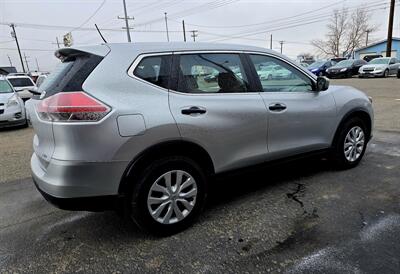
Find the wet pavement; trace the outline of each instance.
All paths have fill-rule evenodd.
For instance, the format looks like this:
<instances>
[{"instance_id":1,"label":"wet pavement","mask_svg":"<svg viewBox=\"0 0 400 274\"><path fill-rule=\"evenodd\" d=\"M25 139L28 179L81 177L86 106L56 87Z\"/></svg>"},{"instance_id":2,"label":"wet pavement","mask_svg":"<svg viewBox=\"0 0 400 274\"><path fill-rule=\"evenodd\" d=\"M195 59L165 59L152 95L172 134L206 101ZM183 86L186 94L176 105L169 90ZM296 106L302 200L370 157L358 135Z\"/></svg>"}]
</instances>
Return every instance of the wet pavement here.
<instances>
[{"instance_id":1,"label":"wet pavement","mask_svg":"<svg viewBox=\"0 0 400 274\"><path fill-rule=\"evenodd\" d=\"M400 268L400 133L379 131L370 145L364 159L356 169L342 171L333 170L328 161L315 158L305 159L278 166L268 167L220 178L212 187L208 206L199 221L191 228L175 236L164 238L155 238L141 232L136 227L113 212L96 213L63 211L50 206L35 189L29 178L0 184L0 272L28 272L33 273L56 272L78 272L82 273L117 272L210 273L266 272L301 273L397 273Z\"/></svg>"}]
</instances>

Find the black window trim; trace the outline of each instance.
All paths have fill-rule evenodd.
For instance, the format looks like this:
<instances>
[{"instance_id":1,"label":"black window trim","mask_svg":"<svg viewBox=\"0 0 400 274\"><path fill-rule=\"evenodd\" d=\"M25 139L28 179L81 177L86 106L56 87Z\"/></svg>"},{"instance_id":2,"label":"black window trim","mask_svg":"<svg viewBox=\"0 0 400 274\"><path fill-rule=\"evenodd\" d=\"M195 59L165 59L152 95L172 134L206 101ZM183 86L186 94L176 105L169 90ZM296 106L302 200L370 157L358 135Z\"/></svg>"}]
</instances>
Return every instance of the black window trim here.
<instances>
[{"instance_id":1,"label":"black window trim","mask_svg":"<svg viewBox=\"0 0 400 274\"><path fill-rule=\"evenodd\" d=\"M166 88L162 87L138 77L134 74L134 72L137 67L144 58L151 57L167 56L171 56L171 60L173 60L174 56L173 51L168 51L170 52L161 52L143 53L138 55L132 63L127 70L127 73L129 77L134 78L134 79L147 84L151 85L151 86L168 92L171 88L171 74L173 73L170 73L170 75L168 83L168 88ZM170 70L171 72L172 68L173 61L170 61Z\"/></svg>"}]
</instances>

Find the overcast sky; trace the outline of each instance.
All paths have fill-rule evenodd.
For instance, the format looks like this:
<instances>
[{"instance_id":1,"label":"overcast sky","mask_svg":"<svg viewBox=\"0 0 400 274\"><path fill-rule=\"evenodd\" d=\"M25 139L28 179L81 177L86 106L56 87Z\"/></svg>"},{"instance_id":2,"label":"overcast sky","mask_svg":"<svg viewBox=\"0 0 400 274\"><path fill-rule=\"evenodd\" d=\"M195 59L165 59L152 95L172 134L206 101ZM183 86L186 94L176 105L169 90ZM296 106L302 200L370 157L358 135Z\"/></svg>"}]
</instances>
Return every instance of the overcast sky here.
<instances>
[{"instance_id":1,"label":"overcast sky","mask_svg":"<svg viewBox=\"0 0 400 274\"><path fill-rule=\"evenodd\" d=\"M167 12L171 41L183 41L181 20L185 20L188 40L192 40L189 30L198 30L197 41L238 43L265 47L269 47L269 36L273 34L273 49L280 51L279 41L285 41L283 45L283 53L293 58L304 52L316 52L310 44L310 40L323 38L326 31L327 18L334 9L346 7L353 8L361 5L371 11L371 21L380 28L370 37L375 40L384 39L387 33L388 7L389 0L231 0L147 0L127 0L128 15L135 17L129 24L134 28L131 33L133 42L156 41L166 41L164 12ZM36 70L36 58L41 70L52 70L58 61L54 56L56 37L62 42L62 36L71 30L75 45L90 44L97 44L102 42L96 31L92 29L97 22L108 42L127 42L126 34L122 28L125 22L116 18L123 15L122 0L9 0L0 0L0 66L9 66L8 55L14 65L20 70L20 63L14 40L10 37L10 27L3 24L12 22L16 24L16 30L22 51L27 56L30 69ZM400 6L396 6L394 36L400 37Z\"/></svg>"}]
</instances>

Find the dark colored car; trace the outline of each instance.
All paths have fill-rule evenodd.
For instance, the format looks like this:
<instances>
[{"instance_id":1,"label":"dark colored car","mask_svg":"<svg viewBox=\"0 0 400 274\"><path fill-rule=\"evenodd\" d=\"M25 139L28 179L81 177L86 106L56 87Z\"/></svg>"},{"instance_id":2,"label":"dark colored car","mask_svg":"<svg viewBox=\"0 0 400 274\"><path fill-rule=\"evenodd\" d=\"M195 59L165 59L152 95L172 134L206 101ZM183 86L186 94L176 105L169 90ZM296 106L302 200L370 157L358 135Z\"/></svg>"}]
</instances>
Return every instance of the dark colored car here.
<instances>
[{"instance_id":1,"label":"dark colored car","mask_svg":"<svg viewBox=\"0 0 400 274\"><path fill-rule=\"evenodd\" d=\"M326 70L326 75L330 78L336 78L343 77L341 78L351 77L354 75L358 75L359 70L361 66L362 66L368 63L367 62L363 60L347 59L349 60L345 60L341 61L335 65L330 68Z\"/></svg>"},{"instance_id":2,"label":"dark colored car","mask_svg":"<svg viewBox=\"0 0 400 274\"><path fill-rule=\"evenodd\" d=\"M306 68L313 73L318 76L325 76L326 74L326 70L336 64L335 63L334 61L326 61L322 60L324 61L316 61Z\"/></svg>"},{"instance_id":3,"label":"dark colored car","mask_svg":"<svg viewBox=\"0 0 400 274\"><path fill-rule=\"evenodd\" d=\"M347 58L343 57L337 57L335 58L331 58L330 60L336 63L338 63L344 60L347 60Z\"/></svg>"},{"instance_id":4,"label":"dark colored car","mask_svg":"<svg viewBox=\"0 0 400 274\"><path fill-rule=\"evenodd\" d=\"M374 59L378 58L382 58L384 56L380 55L367 55L363 57L363 60L367 62L369 62Z\"/></svg>"},{"instance_id":5,"label":"dark colored car","mask_svg":"<svg viewBox=\"0 0 400 274\"><path fill-rule=\"evenodd\" d=\"M400 69L399 67L397 74L397 78L400 78Z\"/></svg>"}]
</instances>

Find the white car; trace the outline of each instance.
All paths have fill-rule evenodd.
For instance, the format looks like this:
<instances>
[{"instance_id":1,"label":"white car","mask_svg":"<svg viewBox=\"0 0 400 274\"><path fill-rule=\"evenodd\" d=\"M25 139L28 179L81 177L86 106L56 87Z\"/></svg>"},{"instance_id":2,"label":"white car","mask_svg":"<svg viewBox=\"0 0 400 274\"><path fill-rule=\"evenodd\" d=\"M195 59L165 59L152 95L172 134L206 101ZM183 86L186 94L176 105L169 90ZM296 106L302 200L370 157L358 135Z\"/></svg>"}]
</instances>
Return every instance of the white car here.
<instances>
[{"instance_id":1,"label":"white car","mask_svg":"<svg viewBox=\"0 0 400 274\"><path fill-rule=\"evenodd\" d=\"M7 79L11 84L22 100L25 101L31 98L34 95L29 91L33 90L34 91L38 90L36 85L30 77L26 75L9 75L8 74Z\"/></svg>"},{"instance_id":2,"label":"white car","mask_svg":"<svg viewBox=\"0 0 400 274\"><path fill-rule=\"evenodd\" d=\"M391 57L384 57L380 58L376 58L372 60L367 64L363 66L359 69L359 76L360 78L367 77L387 77L391 75L395 75L400 66L399 60L397 58Z\"/></svg>"},{"instance_id":3,"label":"white car","mask_svg":"<svg viewBox=\"0 0 400 274\"><path fill-rule=\"evenodd\" d=\"M27 126L26 114L24 104L21 98L17 94L9 82L5 77L0 76L0 128L14 126Z\"/></svg>"},{"instance_id":4,"label":"white car","mask_svg":"<svg viewBox=\"0 0 400 274\"><path fill-rule=\"evenodd\" d=\"M261 80L272 80L285 79L289 79L292 75L290 71L285 69L280 66L273 65L269 65L267 66L260 66L260 70L257 72Z\"/></svg>"}]
</instances>

